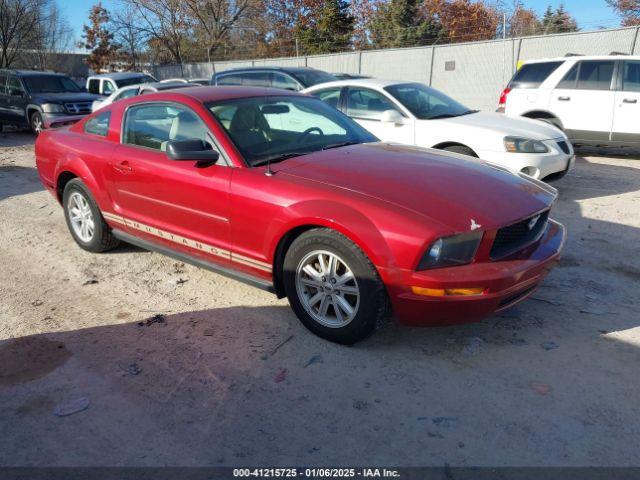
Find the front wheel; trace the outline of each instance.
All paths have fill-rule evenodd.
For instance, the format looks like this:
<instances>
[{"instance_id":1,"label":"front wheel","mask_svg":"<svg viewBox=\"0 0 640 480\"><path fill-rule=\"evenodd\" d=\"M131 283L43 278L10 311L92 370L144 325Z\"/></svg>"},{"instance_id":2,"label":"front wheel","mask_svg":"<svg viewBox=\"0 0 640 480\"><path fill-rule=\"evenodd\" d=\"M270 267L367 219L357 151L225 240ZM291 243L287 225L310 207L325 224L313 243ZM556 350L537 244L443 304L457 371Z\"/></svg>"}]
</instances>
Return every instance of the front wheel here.
<instances>
[{"instance_id":1,"label":"front wheel","mask_svg":"<svg viewBox=\"0 0 640 480\"><path fill-rule=\"evenodd\" d=\"M44 124L42 116L39 112L36 111L31 115L30 120L30 126L32 131L36 136L40 134L44 128Z\"/></svg>"},{"instance_id":2,"label":"front wheel","mask_svg":"<svg viewBox=\"0 0 640 480\"><path fill-rule=\"evenodd\" d=\"M364 339L384 323L388 315L388 301L385 288L374 266L362 251L346 237L330 229L316 228L306 232L294 240L285 257L284 266L284 278L285 290L293 310L304 325L318 336L337 343L350 345Z\"/></svg>"},{"instance_id":3,"label":"front wheel","mask_svg":"<svg viewBox=\"0 0 640 480\"><path fill-rule=\"evenodd\" d=\"M76 178L66 184L63 194L63 205L65 217L70 233L78 245L85 250L96 253L110 250L118 245L119 241L112 233L109 227L104 220L96 203L84 183Z\"/></svg>"}]
</instances>

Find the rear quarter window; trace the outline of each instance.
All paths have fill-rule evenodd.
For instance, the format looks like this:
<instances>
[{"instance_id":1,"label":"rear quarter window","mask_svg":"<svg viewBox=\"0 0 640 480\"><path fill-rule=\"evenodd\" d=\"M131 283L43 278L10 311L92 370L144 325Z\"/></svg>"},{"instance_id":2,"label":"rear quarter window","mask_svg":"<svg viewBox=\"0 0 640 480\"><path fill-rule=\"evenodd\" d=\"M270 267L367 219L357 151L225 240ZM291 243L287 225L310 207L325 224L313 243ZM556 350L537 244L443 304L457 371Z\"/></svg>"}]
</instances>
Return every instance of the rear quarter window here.
<instances>
[{"instance_id":1,"label":"rear quarter window","mask_svg":"<svg viewBox=\"0 0 640 480\"><path fill-rule=\"evenodd\" d=\"M556 62L542 62L526 64L521 67L512 79L509 85L510 88L537 88L564 62L558 61Z\"/></svg>"},{"instance_id":2,"label":"rear quarter window","mask_svg":"<svg viewBox=\"0 0 640 480\"><path fill-rule=\"evenodd\" d=\"M84 132L87 133L104 137L106 137L108 132L110 116L111 112L104 112L90 119L85 123L84 128Z\"/></svg>"}]
</instances>

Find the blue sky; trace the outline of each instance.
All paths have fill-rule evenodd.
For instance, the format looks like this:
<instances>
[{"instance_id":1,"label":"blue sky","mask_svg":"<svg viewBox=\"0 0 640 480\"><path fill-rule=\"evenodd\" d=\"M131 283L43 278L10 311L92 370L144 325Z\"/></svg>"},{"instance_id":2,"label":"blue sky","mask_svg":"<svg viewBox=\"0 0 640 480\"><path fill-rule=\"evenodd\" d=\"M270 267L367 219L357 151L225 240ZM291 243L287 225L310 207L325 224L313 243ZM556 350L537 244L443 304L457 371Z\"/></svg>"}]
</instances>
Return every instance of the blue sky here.
<instances>
[{"instance_id":1,"label":"blue sky","mask_svg":"<svg viewBox=\"0 0 640 480\"><path fill-rule=\"evenodd\" d=\"M526 7L531 8L542 14L548 5L556 7L563 3L568 11L576 18L580 27L585 30L596 29L601 26L609 28L619 26L619 19L612 9L607 5L605 0L522 0ZM76 32L78 39L82 31L82 26L87 20L89 9L94 2L85 0L56 0ZM102 0L103 5L109 10L118 8L118 0ZM509 4L510 0L505 0L505 4ZM492 3L491 0L486 3Z\"/></svg>"}]
</instances>

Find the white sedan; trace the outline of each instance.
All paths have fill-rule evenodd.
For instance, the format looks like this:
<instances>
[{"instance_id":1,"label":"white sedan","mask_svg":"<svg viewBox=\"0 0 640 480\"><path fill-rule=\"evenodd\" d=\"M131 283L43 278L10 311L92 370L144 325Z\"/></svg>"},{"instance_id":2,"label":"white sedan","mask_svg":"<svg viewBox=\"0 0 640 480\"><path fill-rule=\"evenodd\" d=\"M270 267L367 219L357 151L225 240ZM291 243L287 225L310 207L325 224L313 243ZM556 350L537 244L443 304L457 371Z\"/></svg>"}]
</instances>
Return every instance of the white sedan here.
<instances>
[{"instance_id":1,"label":"white sedan","mask_svg":"<svg viewBox=\"0 0 640 480\"><path fill-rule=\"evenodd\" d=\"M511 118L494 112L480 112L466 107L439 91L419 83L402 82L370 79L355 79L316 85L303 91L319 98L345 113L383 141L408 144L445 150L481 158L516 172L522 172L537 179L560 177L571 168L574 158L573 148L565 134L553 125L537 120Z\"/></svg>"},{"instance_id":2,"label":"white sedan","mask_svg":"<svg viewBox=\"0 0 640 480\"><path fill-rule=\"evenodd\" d=\"M192 87L201 85L194 83L190 83L187 81L172 81L164 81L153 83L146 83L127 86L119 89L114 92L108 97L102 100L95 100L92 105L92 113L116 101L134 96L166 90L172 89Z\"/></svg>"}]
</instances>

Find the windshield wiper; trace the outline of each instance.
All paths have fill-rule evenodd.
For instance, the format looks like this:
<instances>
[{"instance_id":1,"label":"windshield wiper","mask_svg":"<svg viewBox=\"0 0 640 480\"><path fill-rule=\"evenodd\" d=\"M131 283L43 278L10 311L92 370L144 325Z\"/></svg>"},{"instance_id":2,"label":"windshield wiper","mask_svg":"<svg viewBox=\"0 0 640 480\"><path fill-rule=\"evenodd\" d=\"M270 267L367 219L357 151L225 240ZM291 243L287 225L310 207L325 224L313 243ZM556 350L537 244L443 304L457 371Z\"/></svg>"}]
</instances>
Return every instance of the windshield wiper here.
<instances>
[{"instance_id":1,"label":"windshield wiper","mask_svg":"<svg viewBox=\"0 0 640 480\"><path fill-rule=\"evenodd\" d=\"M449 113L436 115L428 118L430 120L437 119L452 118L470 114L476 113L479 111L477 110L468 110L458 114L453 114Z\"/></svg>"},{"instance_id":2,"label":"windshield wiper","mask_svg":"<svg viewBox=\"0 0 640 480\"><path fill-rule=\"evenodd\" d=\"M333 144L325 145L327 146L322 147L322 150L326 150L331 149L343 147L353 145L359 144L361 142L352 140L350 141L346 141Z\"/></svg>"},{"instance_id":3,"label":"windshield wiper","mask_svg":"<svg viewBox=\"0 0 640 480\"><path fill-rule=\"evenodd\" d=\"M291 158L305 155L311 152L289 152L277 156L261 160L252 164L253 167L265 165L269 163L275 163Z\"/></svg>"}]
</instances>

